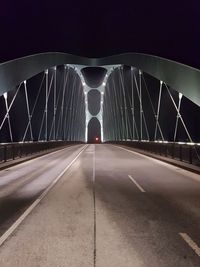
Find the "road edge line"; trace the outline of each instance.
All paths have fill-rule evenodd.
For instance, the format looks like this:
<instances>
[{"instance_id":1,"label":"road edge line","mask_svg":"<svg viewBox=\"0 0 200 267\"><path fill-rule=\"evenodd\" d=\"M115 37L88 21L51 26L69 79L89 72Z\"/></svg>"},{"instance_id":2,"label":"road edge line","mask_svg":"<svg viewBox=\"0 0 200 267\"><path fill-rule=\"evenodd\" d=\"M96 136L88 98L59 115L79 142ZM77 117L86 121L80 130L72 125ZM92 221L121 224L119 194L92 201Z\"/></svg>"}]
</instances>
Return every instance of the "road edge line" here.
<instances>
[{"instance_id":1,"label":"road edge line","mask_svg":"<svg viewBox=\"0 0 200 267\"><path fill-rule=\"evenodd\" d=\"M146 153L149 153L142 150L140 151L137 150L137 151L124 148L122 145L118 145L110 144L117 148L120 148L133 153L137 154L141 156L146 157L152 160L156 161L160 164L176 168L180 168L182 170L189 172L193 174L200 175L200 171L193 168L191 166L196 167L198 166L194 165L188 163L187 162L188 166L185 166L181 164L180 165L181 161L174 162L170 161L170 158L164 158L164 156L161 157L163 158L158 157L160 156L152 153L151 155ZM129 148L131 148L130 146Z\"/></svg>"},{"instance_id":2,"label":"road edge line","mask_svg":"<svg viewBox=\"0 0 200 267\"><path fill-rule=\"evenodd\" d=\"M85 145L84 147L78 154L68 165L52 182L42 193L25 211L9 228L0 238L0 246L2 246L2 245L10 236L18 227L33 210L41 201L48 193L52 188L59 180L64 174L72 165L78 158L83 152L87 147L89 145Z\"/></svg>"},{"instance_id":3,"label":"road edge line","mask_svg":"<svg viewBox=\"0 0 200 267\"><path fill-rule=\"evenodd\" d=\"M67 146L59 149L57 149L53 151L47 151L43 153L39 154L39 153L32 154L32 156L28 157L30 156L25 157L27 156L20 158L23 160L18 162L12 162L16 160L6 161L8 162L11 163L6 166L1 166L1 162L0 165L0 171L3 171L11 168L21 164L22 165L27 163L27 164L32 161L36 161L37 159L45 157L45 156L58 153L66 149L73 147L71 144L71 146ZM19 159L15 159L17 160Z\"/></svg>"}]
</instances>

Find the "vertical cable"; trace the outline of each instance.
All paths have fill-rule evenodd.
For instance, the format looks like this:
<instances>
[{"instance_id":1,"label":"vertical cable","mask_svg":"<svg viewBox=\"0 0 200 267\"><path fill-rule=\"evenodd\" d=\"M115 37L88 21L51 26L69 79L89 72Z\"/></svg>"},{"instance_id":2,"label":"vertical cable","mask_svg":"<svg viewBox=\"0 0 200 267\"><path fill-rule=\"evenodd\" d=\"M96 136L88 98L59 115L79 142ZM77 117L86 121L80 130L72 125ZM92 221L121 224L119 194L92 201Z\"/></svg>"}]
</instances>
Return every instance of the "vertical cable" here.
<instances>
[{"instance_id":1,"label":"vertical cable","mask_svg":"<svg viewBox=\"0 0 200 267\"><path fill-rule=\"evenodd\" d=\"M186 126L184 121L180 113L180 111L177 106L171 94L167 85L165 84L167 83L164 83L166 88L167 88L168 93L176 110L177 111L177 115L178 115L181 121L186 133L188 137L190 142L193 143L193 141Z\"/></svg>"},{"instance_id":2,"label":"vertical cable","mask_svg":"<svg viewBox=\"0 0 200 267\"><path fill-rule=\"evenodd\" d=\"M142 120L143 114L142 99L142 90L141 81L141 77L142 73L140 69L139 72L139 91L140 107L140 138L142 141L143 137L143 125Z\"/></svg>"},{"instance_id":3,"label":"vertical cable","mask_svg":"<svg viewBox=\"0 0 200 267\"><path fill-rule=\"evenodd\" d=\"M140 128L140 138L142 141L141 137L142 139L142 122L144 119L144 123L147 136L147 137L149 141L149 134L147 126L145 117L142 107L142 101L141 97L142 95L138 87L138 85L135 74L134 75L134 79L136 87L136 89L140 105L140 125L141 123ZM142 74L140 71L140 79ZM140 85L141 83L141 78L140 80ZM141 88L141 85L140 86Z\"/></svg>"},{"instance_id":4,"label":"vertical cable","mask_svg":"<svg viewBox=\"0 0 200 267\"><path fill-rule=\"evenodd\" d=\"M36 98L31 112L30 118L30 122L31 124L32 117L34 113L38 100L40 95L43 83L45 75L45 73L42 78L42 80L40 84L39 90L38 90ZM22 141L24 142L27 132L29 128L29 121L28 123L25 130Z\"/></svg>"},{"instance_id":5,"label":"vertical cable","mask_svg":"<svg viewBox=\"0 0 200 267\"><path fill-rule=\"evenodd\" d=\"M161 80L160 83L159 95L157 107L157 112L155 116L156 121L155 130L154 137L154 141L156 140L157 136L157 131L159 123L159 116L160 110L160 106L162 91L162 86L163 82ZM163 136L162 135L161 133L162 140L164 140Z\"/></svg>"},{"instance_id":6,"label":"vertical cable","mask_svg":"<svg viewBox=\"0 0 200 267\"><path fill-rule=\"evenodd\" d=\"M120 69L119 68L119 73L121 81L122 89L123 96L124 108L125 122L125 126L126 138L125 138L127 141L128 137L128 130L127 115L127 106L126 99L125 90L124 81L122 77L123 69L124 68Z\"/></svg>"},{"instance_id":7,"label":"vertical cable","mask_svg":"<svg viewBox=\"0 0 200 267\"><path fill-rule=\"evenodd\" d=\"M29 104L27 89L27 85L25 80L24 82L24 86L25 94L26 102L28 117L28 123L30 131L31 139L32 142L33 140L33 136L32 129L31 118ZM25 135L22 141L24 142L25 138Z\"/></svg>"},{"instance_id":8,"label":"vertical cable","mask_svg":"<svg viewBox=\"0 0 200 267\"><path fill-rule=\"evenodd\" d=\"M120 127L121 122L120 117L120 109L118 108L119 106L118 101L119 103L118 98L118 96L116 91L116 87L113 73L112 76L113 77L111 77L113 85L114 96L114 100L116 113L116 117L118 132L118 140L122 140L122 127Z\"/></svg>"},{"instance_id":9,"label":"vertical cable","mask_svg":"<svg viewBox=\"0 0 200 267\"><path fill-rule=\"evenodd\" d=\"M55 141L56 133L56 82L57 84L56 79L56 67L54 67L54 94L53 99L54 103L52 104L54 104L53 115L53 123L54 131L53 138Z\"/></svg>"},{"instance_id":10,"label":"vertical cable","mask_svg":"<svg viewBox=\"0 0 200 267\"><path fill-rule=\"evenodd\" d=\"M4 97L6 109L6 111L7 117L6 115L8 122L9 129L10 139L12 143L13 141L13 139L11 126L9 112L8 104L7 97L8 96L7 91L5 94L4 92Z\"/></svg>"},{"instance_id":11,"label":"vertical cable","mask_svg":"<svg viewBox=\"0 0 200 267\"><path fill-rule=\"evenodd\" d=\"M10 110L16 98L21 86L21 82L20 84L17 88L16 92L9 106L6 110L6 113L3 120L2 121L0 127L0 132L2 128L6 119L8 118ZM4 98L7 98L7 93L4 93Z\"/></svg>"},{"instance_id":12,"label":"vertical cable","mask_svg":"<svg viewBox=\"0 0 200 267\"><path fill-rule=\"evenodd\" d=\"M178 126L178 122L180 117L179 117L181 105L182 95L183 94L179 93L179 97L178 108L176 119L175 129L174 134L174 143L176 141L177 133Z\"/></svg>"},{"instance_id":13,"label":"vertical cable","mask_svg":"<svg viewBox=\"0 0 200 267\"><path fill-rule=\"evenodd\" d=\"M47 114L48 110L48 70L45 71L46 77L46 81L45 96L45 141L49 140L48 139L47 133L48 129L48 112Z\"/></svg>"},{"instance_id":14,"label":"vertical cable","mask_svg":"<svg viewBox=\"0 0 200 267\"><path fill-rule=\"evenodd\" d=\"M132 140L135 140L135 129L134 125L135 127L134 123L135 119L134 106L134 98L133 83L133 77L132 73L133 71L133 67L131 67L131 73L130 71L131 77L131 102L132 106L131 104L132 116Z\"/></svg>"},{"instance_id":15,"label":"vertical cable","mask_svg":"<svg viewBox=\"0 0 200 267\"><path fill-rule=\"evenodd\" d=\"M154 117L155 117L155 122L156 120L156 114L153 103L151 99L151 98L147 85L143 74L142 76L144 83L147 94L150 102ZM157 122L157 126L159 130L162 140L164 141L164 138L162 130L160 126L159 119ZM161 102L161 99L160 100Z\"/></svg>"}]
</instances>

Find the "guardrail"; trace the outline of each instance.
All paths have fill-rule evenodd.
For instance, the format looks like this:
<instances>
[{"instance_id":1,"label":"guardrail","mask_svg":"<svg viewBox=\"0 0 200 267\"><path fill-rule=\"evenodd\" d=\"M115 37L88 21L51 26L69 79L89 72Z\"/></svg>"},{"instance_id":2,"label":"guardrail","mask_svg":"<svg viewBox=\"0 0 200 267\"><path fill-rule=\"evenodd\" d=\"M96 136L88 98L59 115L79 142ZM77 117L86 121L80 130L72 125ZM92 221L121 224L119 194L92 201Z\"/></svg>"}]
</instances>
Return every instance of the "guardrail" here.
<instances>
[{"instance_id":1,"label":"guardrail","mask_svg":"<svg viewBox=\"0 0 200 267\"><path fill-rule=\"evenodd\" d=\"M49 150L74 144L81 144L82 142L59 141L50 141L48 142L32 142L18 143L14 143L0 144L0 162L5 162L9 160L13 160L19 158L27 156L29 156L36 153L48 151Z\"/></svg>"},{"instance_id":2,"label":"guardrail","mask_svg":"<svg viewBox=\"0 0 200 267\"><path fill-rule=\"evenodd\" d=\"M109 143L113 143L122 145L126 145L131 147L145 151L162 156L178 160L198 166L200 166L200 145L186 143L188 144L180 143L174 143L170 142L164 143L166 142L159 143L161 142L141 141L115 141L113 142L107 142Z\"/></svg>"}]
</instances>

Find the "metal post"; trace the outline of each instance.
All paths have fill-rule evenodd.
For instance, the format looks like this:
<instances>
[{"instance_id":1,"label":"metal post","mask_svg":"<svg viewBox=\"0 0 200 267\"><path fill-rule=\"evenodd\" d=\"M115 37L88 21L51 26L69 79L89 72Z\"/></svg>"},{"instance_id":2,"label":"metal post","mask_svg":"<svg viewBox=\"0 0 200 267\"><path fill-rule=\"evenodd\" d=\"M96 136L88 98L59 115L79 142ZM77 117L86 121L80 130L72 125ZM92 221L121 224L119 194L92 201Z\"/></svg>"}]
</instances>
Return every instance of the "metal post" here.
<instances>
[{"instance_id":1,"label":"metal post","mask_svg":"<svg viewBox=\"0 0 200 267\"><path fill-rule=\"evenodd\" d=\"M4 162L8 161L7 160L7 145L4 145Z\"/></svg>"},{"instance_id":2,"label":"metal post","mask_svg":"<svg viewBox=\"0 0 200 267\"><path fill-rule=\"evenodd\" d=\"M192 157L193 159L192 155L193 157L193 150L192 146L189 146L189 163L192 164L193 162Z\"/></svg>"}]
</instances>

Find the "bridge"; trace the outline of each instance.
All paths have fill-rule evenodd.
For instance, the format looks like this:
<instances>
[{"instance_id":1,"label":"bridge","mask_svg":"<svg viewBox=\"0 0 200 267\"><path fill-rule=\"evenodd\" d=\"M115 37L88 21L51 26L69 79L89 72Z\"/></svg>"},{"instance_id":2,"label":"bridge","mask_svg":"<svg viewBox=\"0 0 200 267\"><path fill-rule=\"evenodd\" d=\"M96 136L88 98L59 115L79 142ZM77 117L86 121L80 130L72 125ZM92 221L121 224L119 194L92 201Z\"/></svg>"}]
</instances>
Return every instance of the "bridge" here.
<instances>
[{"instance_id":1,"label":"bridge","mask_svg":"<svg viewBox=\"0 0 200 267\"><path fill-rule=\"evenodd\" d=\"M199 266L200 260L199 198L200 194L200 71L192 67L152 55L134 53L124 54L103 58L85 58L63 53L43 53L20 58L0 64L0 197L0 266L160 266Z\"/></svg>"}]
</instances>

